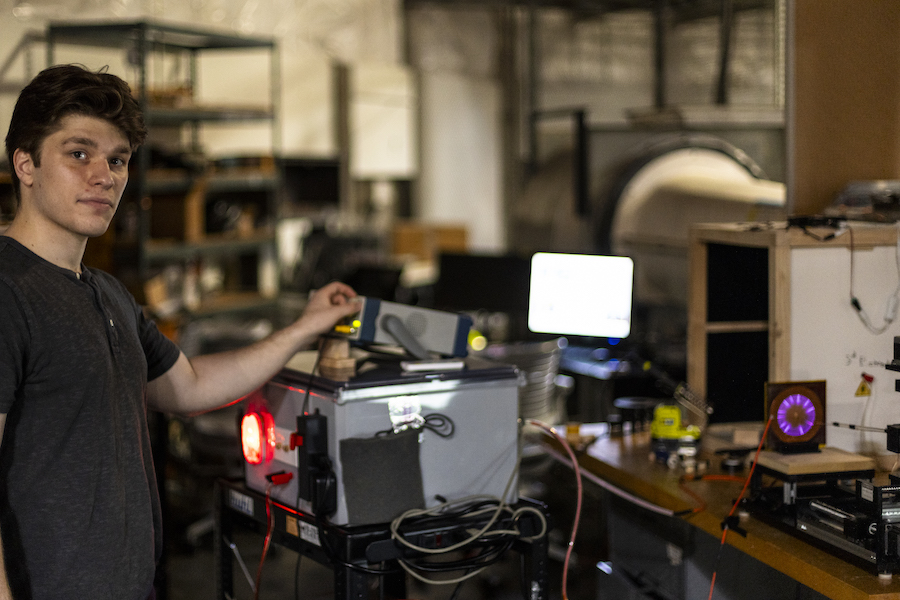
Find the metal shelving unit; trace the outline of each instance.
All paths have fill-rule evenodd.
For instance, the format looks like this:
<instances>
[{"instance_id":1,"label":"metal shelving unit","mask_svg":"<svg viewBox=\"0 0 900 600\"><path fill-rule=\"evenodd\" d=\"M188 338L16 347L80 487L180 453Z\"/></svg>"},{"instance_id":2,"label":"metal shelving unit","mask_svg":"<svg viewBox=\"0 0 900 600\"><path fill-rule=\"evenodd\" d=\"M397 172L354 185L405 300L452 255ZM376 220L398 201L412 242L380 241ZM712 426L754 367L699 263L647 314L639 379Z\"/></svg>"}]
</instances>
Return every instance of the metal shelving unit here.
<instances>
[{"instance_id":1,"label":"metal shelving unit","mask_svg":"<svg viewBox=\"0 0 900 600\"><path fill-rule=\"evenodd\" d=\"M62 45L108 48L123 52L137 73L133 87L152 137L154 128L188 128L189 142L184 150L195 155L200 154L199 131L202 124L263 122L272 125L273 157L278 144L278 119L280 91L280 72L276 41L265 37L250 37L142 20L138 21L52 22L46 33L48 64L54 64L57 51ZM257 284L264 260L275 260L277 256L273 223L280 216L277 198L280 185L279 169L273 166L202 169L152 169L150 148L145 144L133 159L133 168L119 213L131 211L138 216L132 230L112 241L113 269L141 297L143 290L138 288L164 266L207 258L236 259L255 254L259 259ZM199 72L199 57L203 52L225 50L238 52L261 49L268 52L271 71L269 97L262 99L259 106L206 106L196 102L194 95ZM256 197L260 205L259 216L252 232L207 232L202 239L153 238L153 219L168 220L174 216L169 211L153 211L154 200L167 196L167 208L173 206L172 197L187 196L197 187L200 177L205 177L203 207L194 210L194 215L205 215L205 204L217 197L240 194ZM150 61L161 54L187 62L185 92L178 104L161 103L150 79ZM271 289L258 287L252 294L245 289L228 290L191 313L196 316L218 311L246 311L274 306ZM222 298L241 297L233 306Z\"/></svg>"}]
</instances>

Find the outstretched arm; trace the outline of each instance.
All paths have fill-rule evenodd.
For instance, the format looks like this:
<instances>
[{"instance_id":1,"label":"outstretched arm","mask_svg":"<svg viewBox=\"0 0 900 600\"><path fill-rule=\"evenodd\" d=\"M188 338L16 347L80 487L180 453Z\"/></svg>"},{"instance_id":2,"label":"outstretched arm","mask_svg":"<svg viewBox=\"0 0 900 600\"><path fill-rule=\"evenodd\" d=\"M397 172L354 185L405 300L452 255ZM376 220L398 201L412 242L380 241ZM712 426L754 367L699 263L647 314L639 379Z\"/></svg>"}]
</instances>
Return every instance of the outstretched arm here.
<instances>
[{"instance_id":1,"label":"outstretched arm","mask_svg":"<svg viewBox=\"0 0 900 600\"><path fill-rule=\"evenodd\" d=\"M329 331L340 320L357 312L360 305L353 300L357 294L349 287L340 283L332 283L317 291L311 298L301 317L291 325L250 346L232 351L195 357L190 360L182 353L173 367L163 375L148 383L148 402L150 407L156 410L184 415L193 415L224 406L241 398L259 387L279 371L296 352L314 342L320 335Z\"/></svg>"}]
</instances>

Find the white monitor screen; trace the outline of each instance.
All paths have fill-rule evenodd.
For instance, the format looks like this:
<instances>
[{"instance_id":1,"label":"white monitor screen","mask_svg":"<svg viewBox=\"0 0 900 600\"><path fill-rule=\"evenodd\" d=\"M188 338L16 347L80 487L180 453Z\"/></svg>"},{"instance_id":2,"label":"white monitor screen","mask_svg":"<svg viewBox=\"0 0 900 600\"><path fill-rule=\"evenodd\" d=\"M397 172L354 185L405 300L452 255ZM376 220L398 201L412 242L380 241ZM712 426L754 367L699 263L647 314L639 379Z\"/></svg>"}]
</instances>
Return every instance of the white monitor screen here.
<instances>
[{"instance_id":1,"label":"white monitor screen","mask_svg":"<svg viewBox=\"0 0 900 600\"><path fill-rule=\"evenodd\" d=\"M631 258L619 256L538 253L532 256L528 316L528 327L532 332L622 339L629 335L631 322L633 275L633 262Z\"/></svg>"}]
</instances>

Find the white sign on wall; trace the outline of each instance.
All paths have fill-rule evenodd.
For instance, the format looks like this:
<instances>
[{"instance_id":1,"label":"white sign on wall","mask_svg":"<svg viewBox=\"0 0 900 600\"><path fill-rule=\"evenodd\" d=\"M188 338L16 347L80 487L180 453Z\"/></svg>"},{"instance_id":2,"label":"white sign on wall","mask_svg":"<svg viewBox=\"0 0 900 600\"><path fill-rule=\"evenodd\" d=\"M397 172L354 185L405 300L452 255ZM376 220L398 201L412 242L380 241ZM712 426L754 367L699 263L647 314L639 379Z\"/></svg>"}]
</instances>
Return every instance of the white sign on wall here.
<instances>
[{"instance_id":1,"label":"white sign on wall","mask_svg":"<svg viewBox=\"0 0 900 600\"><path fill-rule=\"evenodd\" d=\"M895 381L900 374L886 369L884 365L893 359L893 337L900 334L900 320L885 327L884 316L890 298L897 293L898 271L896 248L890 245L853 250L845 247L796 248L791 251L791 309L790 313L791 379L795 381L824 379L827 383L826 396L827 421L881 428L900 421L900 393L895 391ZM886 436L881 433L863 432L828 425L826 436L827 445L855 452L886 454ZM882 333L874 333L864 325L851 303L851 273L853 292L875 330L884 329Z\"/></svg>"}]
</instances>

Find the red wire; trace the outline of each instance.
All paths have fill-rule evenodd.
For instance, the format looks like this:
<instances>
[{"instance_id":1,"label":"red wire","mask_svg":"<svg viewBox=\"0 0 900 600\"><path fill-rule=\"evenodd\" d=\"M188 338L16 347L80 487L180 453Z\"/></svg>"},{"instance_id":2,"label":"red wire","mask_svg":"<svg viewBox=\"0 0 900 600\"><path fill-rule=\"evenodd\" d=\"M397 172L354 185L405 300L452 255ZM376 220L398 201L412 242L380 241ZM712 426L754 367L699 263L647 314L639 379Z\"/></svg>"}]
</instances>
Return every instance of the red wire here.
<instances>
[{"instance_id":1,"label":"red wire","mask_svg":"<svg viewBox=\"0 0 900 600\"><path fill-rule=\"evenodd\" d=\"M258 600L260 591L263 565L272 540L274 527L274 520L272 517L272 511L271 492L272 484L268 484L266 492L266 508L267 530L264 542L263 550L258 567L256 575L254 594L254 599Z\"/></svg>"},{"instance_id":2,"label":"red wire","mask_svg":"<svg viewBox=\"0 0 900 600\"><path fill-rule=\"evenodd\" d=\"M742 499L751 480L758 461L758 458L766 439L767 433L771 424L775 417L770 415L763 432L752 463L751 468L740 493L733 505L728 515L729 518L734 515ZM716 577L717 569L715 569L712 576L708 600L712 600ZM727 534L729 530L726 523L723 527L723 531L720 544L720 549L725 543Z\"/></svg>"},{"instance_id":3,"label":"red wire","mask_svg":"<svg viewBox=\"0 0 900 600\"><path fill-rule=\"evenodd\" d=\"M743 487L738 497L732 507L729 513L729 518L733 515L742 499L751 480L757 464L759 455L765 442L767 433L775 417L771 415L767 422L763 432L752 463L750 471L746 479Z\"/></svg>"},{"instance_id":4,"label":"red wire","mask_svg":"<svg viewBox=\"0 0 900 600\"><path fill-rule=\"evenodd\" d=\"M577 488L577 495L576 508L571 533L570 539L564 561L562 573L562 600L568 600L567 591L567 577L568 569L579 525L580 517L582 506L583 491L582 478L580 467L574 452L566 439L558 434L553 428L546 424L535 420L529 420L529 423L534 425L542 429L557 439L567 452L572 463L576 478Z\"/></svg>"},{"instance_id":5,"label":"red wire","mask_svg":"<svg viewBox=\"0 0 900 600\"><path fill-rule=\"evenodd\" d=\"M703 475L700 479L711 481L722 481L741 482L745 481L745 478L732 475Z\"/></svg>"}]
</instances>

